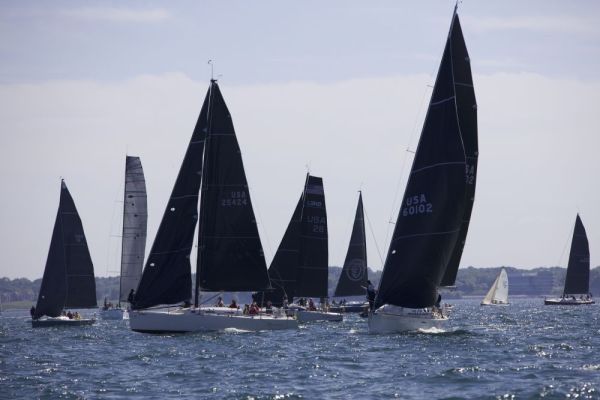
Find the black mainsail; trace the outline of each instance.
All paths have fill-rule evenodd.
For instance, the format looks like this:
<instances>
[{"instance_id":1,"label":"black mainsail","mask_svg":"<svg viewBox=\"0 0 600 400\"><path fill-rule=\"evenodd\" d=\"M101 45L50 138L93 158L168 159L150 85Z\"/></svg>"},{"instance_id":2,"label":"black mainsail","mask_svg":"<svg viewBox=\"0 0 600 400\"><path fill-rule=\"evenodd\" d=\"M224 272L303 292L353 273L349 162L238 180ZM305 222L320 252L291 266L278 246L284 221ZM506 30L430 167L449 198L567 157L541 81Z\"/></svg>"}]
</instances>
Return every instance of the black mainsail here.
<instances>
[{"instance_id":1,"label":"black mainsail","mask_svg":"<svg viewBox=\"0 0 600 400\"><path fill-rule=\"evenodd\" d=\"M73 200L64 181L62 179L59 206L56 218L48 255L40 290L37 301L34 318L39 318L43 316L55 317L59 316L64 308L88 308L97 306L95 280L92 262L82 224Z\"/></svg>"},{"instance_id":2,"label":"black mainsail","mask_svg":"<svg viewBox=\"0 0 600 400\"><path fill-rule=\"evenodd\" d=\"M447 45L450 49L454 86L455 102L458 124L465 151L466 161L465 171L466 193L466 201L461 229L456 244L442 280L441 286L454 286L466 239L475 197L478 154L477 108L469 57L458 16L455 14Z\"/></svg>"},{"instance_id":3,"label":"black mainsail","mask_svg":"<svg viewBox=\"0 0 600 400\"><path fill-rule=\"evenodd\" d=\"M590 260L589 245L585 228L578 213L576 219L575 226L573 234L568 264L563 295L564 296L578 294L589 294Z\"/></svg>"},{"instance_id":4,"label":"black mainsail","mask_svg":"<svg viewBox=\"0 0 600 400\"><path fill-rule=\"evenodd\" d=\"M305 187L301 220L299 258L296 280L295 296L324 298L328 296L328 241L327 218L323 182L322 178L308 175Z\"/></svg>"},{"instance_id":5,"label":"black mainsail","mask_svg":"<svg viewBox=\"0 0 600 400\"><path fill-rule=\"evenodd\" d=\"M191 271L190 256L196 224L199 220L198 254L195 295L195 305L198 305L199 290L220 291L248 291L263 290L270 287L267 271L239 148L231 117L216 81L212 79L207 94L170 199L141 279L135 301L136 309L191 300ZM198 213L198 203L200 191L200 209Z\"/></svg>"},{"instance_id":6,"label":"black mainsail","mask_svg":"<svg viewBox=\"0 0 600 400\"><path fill-rule=\"evenodd\" d=\"M360 193L353 226L351 237L341 274L334 293L334 297L363 295L367 286L367 263L366 240L363 208L362 193Z\"/></svg>"},{"instance_id":7,"label":"black mainsail","mask_svg":"<svg viewBox=\"0 0 600 400\"><path fill-rule=\"evenodd\" d=\"M467 166L464 141L461 135L461 113L464 109L457 107L457 74L454 70L460 66L453 63L453 40L463 38L454 31L459 28L458 17L455 11L421 135L386 259L376 299L376 307L387 304L410 308L430 307L436 303L438 290L459 238L468 204L465 174Z\"/></svg>"},{"instance_id":8,"label":"black mainsail","mask_svg":"<svg viewBox=\"0 0 600 400\"><path fill-rule=\"evenodd\" d=\"M328 285L328 242L327 219L323 183L322 178L307 174L304 189L286 231L269 269L269 274L273 287L272 291L264 293L264 300L269 300L276 306L282 306L284 294L290 302L295 297L327 297Z\"/></svg>"},{"instance_id":9,"label":"black mainsail","mask_svg":"<svg viewBox=\"0 0 600 400\"><path fill-rule=\"evenodd\" d=\"M201 197L198 248L197 288L207 291L252 291L268 289L270 284L265 260L245 174L240 149L233 125L232 119L216 81L212 81L211 86L204 164L201 188Z\"/></svg>"},{"instance_id":10,"label":"black mainsail","mask_svg":"<svg viewBox=\"0 0 600 400\"><path fill-rule=\"evenodd\" d=\"M147 229L147 198L144 174L140 158L132 156L126 156L125 175L122 240L120 284L120 301L127 301L130 290L137 289L142 273L145 252Z\"/></svg>"},{"instance_id":11,"label":"black mainsail","mask_svg":"<svg viewBox=\"0 0 600 400\"><path fill-rule=\"evenodd\" d=\"M207 132L211 90L209 89L204 102L165 211L149 255L135 296L134 309L145 308L162 304L171 304L190 300L192 292L192 285L190 256L193 244L194 233L198 218L198 201L202 172L204 144Z\"/></svg>"}]
</instances>

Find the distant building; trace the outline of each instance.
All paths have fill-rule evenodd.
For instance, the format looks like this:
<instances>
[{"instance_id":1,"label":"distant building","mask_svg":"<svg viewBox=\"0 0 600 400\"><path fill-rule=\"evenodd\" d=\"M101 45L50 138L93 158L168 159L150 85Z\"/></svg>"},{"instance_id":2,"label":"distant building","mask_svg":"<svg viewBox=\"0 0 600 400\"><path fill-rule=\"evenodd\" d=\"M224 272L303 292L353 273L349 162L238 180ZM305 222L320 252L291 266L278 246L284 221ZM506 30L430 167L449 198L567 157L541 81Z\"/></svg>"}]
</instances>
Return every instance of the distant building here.
<instances>
[{"instance_id":1,"label":"distant building","mask_svg":"<svg viewBox=\"0 0 600 400\"><path fill-rule=\"evenodd\" d=\"M513 270L508 272L509 288L509 295L548 295L553 293L554 283L554 274L550 271L539 271L535 272L523 271L517 271Z\"/></svg>"}]
</instances>

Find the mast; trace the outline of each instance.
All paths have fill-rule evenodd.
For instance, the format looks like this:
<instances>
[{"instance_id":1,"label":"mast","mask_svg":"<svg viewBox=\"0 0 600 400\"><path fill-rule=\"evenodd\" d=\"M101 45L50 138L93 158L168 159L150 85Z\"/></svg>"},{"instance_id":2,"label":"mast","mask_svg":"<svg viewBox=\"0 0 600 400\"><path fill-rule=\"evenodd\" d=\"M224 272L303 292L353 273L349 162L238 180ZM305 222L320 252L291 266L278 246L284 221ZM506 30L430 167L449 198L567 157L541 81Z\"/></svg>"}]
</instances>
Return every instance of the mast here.
<instances>
[{"instance_id":1,"label":"mast","mask_svg":"<svg viewBox=\"0 0 600 400\"><path fill-rule=\"evenodd\" d=\"M464 217L467 199L465 172L467 163L457 110L454 69L450 39L453 35L454 27L458 26L458 16L455 12L436 79L420 139L416 152L384 266L375 303L376 307L387 304L410 308L421 308L433 306L437 299L439 287L457 242Z\"/></svg>"},{"instance_id":2,"label":"mast","mask_svg":"<svg viewBox=\"0 0 600 400\"><path fill-rule=\"evenodd\" d=\"M207 112L205 124L205 143L202 158L203 162L200 189L200 198L206 197L201 193L206 190L202 183L206 181L206 173L207 167L206 162L210 137L212 113L212 106L213 84L217 82L213 78L213 69L212 60L207 61L211 66L211 78L207 98ZM194 307L199 308L200 288L200 276L199 271L202 260L202 254L204 249L203 238L198 234L198 247L197 256L196 275L194 291ZM204 218L206 207L203 208L200 204L199 211L199 227L203 226L205 218Z\"/></svg>"},{"instance_id":3,"label":"mast","mask_svg":"<svg viewBox=\"0 0 600 400\"><path fill-rule=\"evenodd\" d=\"M589 244L585 228L578 213L577 215L572 240L563 294L563 296L577 294L589 294L589 289L590 261Z\"/></svg>"},{"instance_id":4,"label":"mast","mask_svg":"<svg viewBox=\"0 0 600 400\"><path fill-rule=\"evenodd\" d=\"M362 194L359 190L359 197L352 231L350 241L341 274L334 293L334 297L351 296L364 294L367 283L367 263L366 240Z\"/></svg>"}]
</instances>

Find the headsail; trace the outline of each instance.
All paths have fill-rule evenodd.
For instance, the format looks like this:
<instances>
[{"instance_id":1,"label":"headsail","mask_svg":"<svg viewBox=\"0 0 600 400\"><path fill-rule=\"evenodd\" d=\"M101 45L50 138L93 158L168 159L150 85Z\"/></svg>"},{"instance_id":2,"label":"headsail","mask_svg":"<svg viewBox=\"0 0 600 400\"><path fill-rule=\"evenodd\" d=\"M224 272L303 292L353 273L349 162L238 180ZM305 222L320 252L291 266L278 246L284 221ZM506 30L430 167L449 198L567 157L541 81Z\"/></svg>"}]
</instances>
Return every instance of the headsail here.
<instances>
[{"instance_id":1,"label":"headsail","mask_svg":"<svg viewBox=\"0 0 600 400\"><path fill-rule=\"evenodd\" d=\"M428 110L385 263L376 300L376 305L389 304L411 308L432 307L437 299L439 287L457 242L467 206L465 172L467 164L457 111L457 100L451 40L454 36L453 31L459 20L455 12L433 91Z\"/></svg>"},{"instance_id":2,"label":"headsail","mask_svg":"<svg viewBox=\"0 0 600 400\"><path fill-rule=\"evenodd\" d=\"M63 179L62 181L59 206L53 232L48 256L36 307L35 319L45 315L52 317L59 316L65 307L76 308L96 307L96 290L93 266L82 224L73 200Z\"/></svg>"},{"instance_id":3,"label":"headsail","mask_svg":"<svg viewBox=\"0 0 600 400\"><path fill-rule=\"evenodd\" d=\"M127 301L131 289L137 289L142 273L145 252L147 228L147 198L145 180L142 165L139 157L126 156L124 201L123 214L122 244L121 261L120 288L120 301Z\"/></svg>"},{"instance_id":4,"label":"headsail","mask_svg":"<svg viewBox=\"0 0 600 400\"><path fill-rule=\"evenodd\" d=\"M447 45L450 47L455 96L455 103L459 129L465 150L466 160L465 170L466 192L466 200L461 229L451 257L440 286L454 286L466 239L475 197L476 179L477 172L478 150L477 108L469 57L458 16L455 14Z\"/></svg>"},{"instance_id":5,"label":"headsail","mask_svg":"<svg viewBox=\"0 0 600 400\"><path fill-rule=\"evenodd\" d=\"M563 295L581 294L589 294L590 261L589 244L584 226L578 213L576 220L572 240Z\"/></svg>"},{"instance_id":6,"label":"headsail","mask_svg":"<svg viewBox=\"0 0 600 400\"><path fill-rule=\"evenodd\" d=\"M211 81L208 125L201 190L197 280L197 288L208 291L252 291L266 289L270 287L268 274L243 165L240 148L236 136L231 116L215 80Z\"/></svg>"},{"instance_id":7,"label":"headsail","mask_svg":"<svg viewBox=\"0 0 600 400\"><path fill-rule=\"evenodd\" d=\"M300 224L302 212L304 193L302 193L286 230L279 246L272 261L268 271L272 286L272 290L264 293L264 301L270 300L276 306L282 306L284 295L291 302L295 292L297 270L300 260L299 252L300 246Z\"/></svg>"},{"instance_id":8,"label":"headsail","mask_svg":"<svg viewBox=\"0 0 600 400\"><path fill-rule=\"evenodd\" d=\"M366 241L362 193L360 193L354 221L354 224L348 249L340 277L334 293L335 297L362 295L366 293L365 289L367 285L367 262Z\"/></svg>"},{"instance_id":9,"label":"headsail","mask_svg":"<svg viewBox=\"0 0 600 400\"><path fill-rule=\"evenodd\" d=\"M198 201L202 172L204 143L208 127L208 113L211 89L207 94L181 166L164 214L145 266L135 297L134 308L139 309L161 304L172 304L190 299L192 294L191 270L190 257L195 229L198 218Z\"/></svg>"}]
</instances>

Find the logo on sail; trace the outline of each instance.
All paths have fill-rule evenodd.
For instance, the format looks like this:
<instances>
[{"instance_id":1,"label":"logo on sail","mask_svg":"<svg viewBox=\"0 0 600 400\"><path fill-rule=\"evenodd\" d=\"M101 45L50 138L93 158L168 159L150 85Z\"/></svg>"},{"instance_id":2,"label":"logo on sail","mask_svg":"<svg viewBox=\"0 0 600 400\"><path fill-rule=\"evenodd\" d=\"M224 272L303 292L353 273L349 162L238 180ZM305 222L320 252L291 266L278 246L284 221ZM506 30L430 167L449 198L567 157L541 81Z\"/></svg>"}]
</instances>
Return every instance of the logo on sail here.
<instances>
[{"instance_id":1,"label":"logo on sail","mask_svg":"<svg viewBox=\"0 0 600 400\"><path fill-rule=\"evenodd\" d=\"M358 281L362 280L366 270L362 260L357 258L358 259L352 259L349 263L346 270L346 274L348 278L352 281Z\"/></svg>"}]
</instances>

